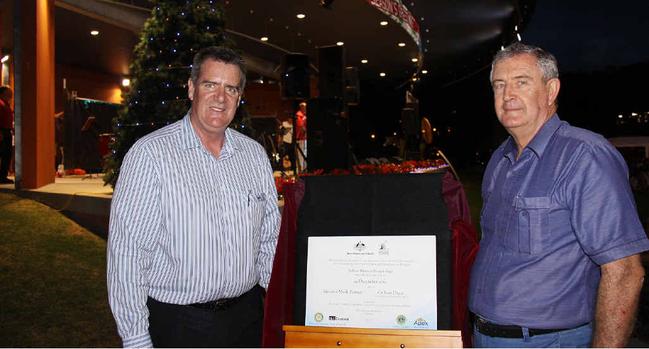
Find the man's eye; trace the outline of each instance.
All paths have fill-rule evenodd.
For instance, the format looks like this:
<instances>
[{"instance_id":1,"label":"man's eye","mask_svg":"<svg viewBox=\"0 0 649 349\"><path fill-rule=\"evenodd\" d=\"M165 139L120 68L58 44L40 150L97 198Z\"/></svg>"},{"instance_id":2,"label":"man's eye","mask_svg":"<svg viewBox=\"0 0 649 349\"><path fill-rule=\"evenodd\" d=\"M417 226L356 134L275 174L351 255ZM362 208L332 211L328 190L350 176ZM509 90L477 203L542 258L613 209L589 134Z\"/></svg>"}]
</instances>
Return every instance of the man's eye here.
<instances>
[{"instance_id":1,"label":"man's eye","mask_svg":"<svg viewBox=\"0 0 649 349\"><path fill-rule=\"evenodd\" d=\"M500 83L495 83L497 84L493 84L493 89L495 90L499 90L503 88L504 86L504 84Z\"/></svg>"},{"instance_id":2,"label":"man's eye","mask_svg":"<svg viewBox=\"0 0 649 349\"><path fill-rule=\"evenodd\" d=\"M238 92L238 88L233 86L226 86L226 93L230 94L231 95L236 95Z\"/></svg>"},{"instance_id":3,"label":"man's eye","mask_svg":"<svg viewBox=\"0 0 649 349\"><path fill-rule=\"evenodd\" d=\"M213 83L205 83L203 84L204 88L209 89L213 89L215 86L215 84Z\"/></svg>"},{"instance_id":4,"label":"man's eye","mask_svg":"<svg viewBox=\"0 0 649 349\"><path fill-rule=\"evenodd\" d=\"M518 86L523 86L527 84L527 81L525 80L518 80L517 83Z\"/></svg>"}]
</instances>

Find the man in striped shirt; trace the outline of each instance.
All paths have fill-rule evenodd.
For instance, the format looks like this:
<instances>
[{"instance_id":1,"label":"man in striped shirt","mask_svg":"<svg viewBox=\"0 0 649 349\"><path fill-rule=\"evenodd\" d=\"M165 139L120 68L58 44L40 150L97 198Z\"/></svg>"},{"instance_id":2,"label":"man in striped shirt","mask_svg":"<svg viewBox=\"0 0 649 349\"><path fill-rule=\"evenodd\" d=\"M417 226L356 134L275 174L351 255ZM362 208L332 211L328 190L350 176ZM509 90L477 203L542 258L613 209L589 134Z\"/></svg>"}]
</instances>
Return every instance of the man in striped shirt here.
<instances>
[{"instance_id":1,"label":"man in striped shirt","mask_svg":"<svg viewBox=\"0 0 649 349\"><path fill-rule=\"evenodd\" d=\"M112 201L107 259L108 263L107 278L110 304L124 347L255 347L260 345L263 313L263 294L268 285L275 251L280 219L271 167L261 145L228 127L239 104L245 83L245 66L240 56L230 49L210 46L195 55L187 90L193 106L182 120L149 134L137 141L125 156Z\"/></svg>"}]
</instances>

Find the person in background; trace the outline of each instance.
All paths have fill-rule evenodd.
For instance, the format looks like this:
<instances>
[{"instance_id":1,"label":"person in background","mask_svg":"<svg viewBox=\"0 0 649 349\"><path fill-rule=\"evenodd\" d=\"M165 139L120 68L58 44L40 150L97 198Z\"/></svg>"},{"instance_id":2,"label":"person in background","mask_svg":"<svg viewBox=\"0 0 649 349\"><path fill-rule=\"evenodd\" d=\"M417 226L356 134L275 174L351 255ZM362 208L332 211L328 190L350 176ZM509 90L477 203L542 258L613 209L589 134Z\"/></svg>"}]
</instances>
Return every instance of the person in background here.
<instances>
[{"instance_id":1,"label":"person in background","mask_svg":"<svg viewBox=\"0 0 649 349\"><path fill-rule=\"evenodd\" d=\"M307 106L306 102L301 102L297 111L295 115L296 122L295 129L295 138L297 142L297 151L298 167L298 171L304 171L307 166L306 160L307 154L307 117L306 110Z\"/></svg>"},{"instance_id":2,"label":"person in background","mask_svg":"<svg viewBox=\"0 0 649 349\"><path fill-rule=\"evenodd\" d=\"M541 48L515 43L496 54L492 64L491 81L498 120L510 135L492 155L485 172L482 184L483 209L481 218L482 242L470 277L469 307L474 315L474 346L482 347L624 347L633 329L644 272L639 253L649 250L649 241L640 223L628 178L627 166L618 151L601 135L569 125L556 114L560 83L556 59Z\"/></svg>"},{"instance_id":3,"label":"person in background","mask_svg":"<svg viewBox=\"0 0 649 349\"><path fill-rule=\"evenodd\" d=\"M295 157L295 149L293 145L293 119L289 117L285 120L281 122L280 130L281 140L282 158L282 162L287 159L290 163L289 166L285 166L282 163L282 168L289 168L294 165Z\"/></svg>"},{"instance_id":4,"label":"person in background","mask_svg":"<svg viewBox=\"0 0 649 349\"><path fill-rule=\"evenodd\" d=\"M15 182L7 177L13 153L13 147L12 142L14 122L14 114L11 106L11 102L13 98L13 90L8 86L0 86L0 184L12 184Z\"/></svg>"},{"instance_id":5,"label":"person in background","mask_svg":"<svg viewBox=\"0 0 649 349\"><path fill-rule=\"evenodd\" d=\"M125 347L257 347L261 344L264 289L268 287L277 240L280 219L275 186L270 164L262 145L228 127L240 102L245 83L245 67L242 58L232 50L220 47L209 47L199 51L194 58L188 89L191 108L183 119L144 136L134 144L125 157L112 199L107 252L107 279L110 305Z\"/></svg>"}]
</instances>

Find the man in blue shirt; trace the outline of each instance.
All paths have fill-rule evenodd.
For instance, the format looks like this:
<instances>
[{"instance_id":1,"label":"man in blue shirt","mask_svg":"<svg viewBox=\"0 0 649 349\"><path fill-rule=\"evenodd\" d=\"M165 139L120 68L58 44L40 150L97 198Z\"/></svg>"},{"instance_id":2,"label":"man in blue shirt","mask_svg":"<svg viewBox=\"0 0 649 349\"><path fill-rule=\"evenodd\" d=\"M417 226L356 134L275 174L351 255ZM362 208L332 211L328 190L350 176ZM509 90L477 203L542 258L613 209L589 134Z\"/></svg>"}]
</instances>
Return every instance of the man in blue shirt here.
<instances>
[{"instance_id":1,"label":"man in blue shirt","mask_svg":"<svg viewBox=\"0 0 649 349\"><path fill-rule=\"evenodd\" d=\"M621 155L600 135L570 125L558 118L556 102L560 86L556 58L539 48L516 43L499 52L492 63L491 81L497 118L511 136L494 152L485 172L482 186L483 206L481 221L483 235L480 250L472 271L468 306L475 315L474 339L476 347L616 347L625 345L632 331L644 274L639 254L649 249L649 242L638 218L634 200L628 182L628 170Z\"/></svg>"}]
</instances>

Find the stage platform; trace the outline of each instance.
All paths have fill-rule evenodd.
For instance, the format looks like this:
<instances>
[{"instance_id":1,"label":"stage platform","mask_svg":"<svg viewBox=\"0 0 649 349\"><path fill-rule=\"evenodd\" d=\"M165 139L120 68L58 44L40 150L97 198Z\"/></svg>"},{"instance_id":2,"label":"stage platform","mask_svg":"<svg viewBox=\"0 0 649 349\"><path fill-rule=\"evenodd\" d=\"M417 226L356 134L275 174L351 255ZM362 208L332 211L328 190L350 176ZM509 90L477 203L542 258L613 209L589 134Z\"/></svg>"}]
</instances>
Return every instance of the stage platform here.
<instances>
[{"instance_id":1,"label":"stage platform","mask_svg":"<svg viewBox=\"0 0 649 349\"><path fill-rule=\"evenodd\" d=\"M34 190L15 190L14 184L0 184L0 192L6 192L37 201L59 211L93 233L105 239L107 238L111 199L113 190L110 186L105 186L101 174L82 176L67 176L55 179L55 182ZM279 199L278 204L281 211L283 205L283 200Z\"/></svg>"},{"instance_id":2,"label":"stage platform","mask_svg":"<svg viewBox=\"0 0 649 349\"><path fill-rule=\"evenodd\" d=\"M112 188L104 185L102 175L89 175L85 176L68 176L55 179L55 182L34 190L15 190L14 184L6 184L0 185L0 192L6 192L37 201L59 211L82 226L99 236L106 239L108 231L108 221L110 210L110 203L112 196Z\"/></svg>"}]
</instances>

